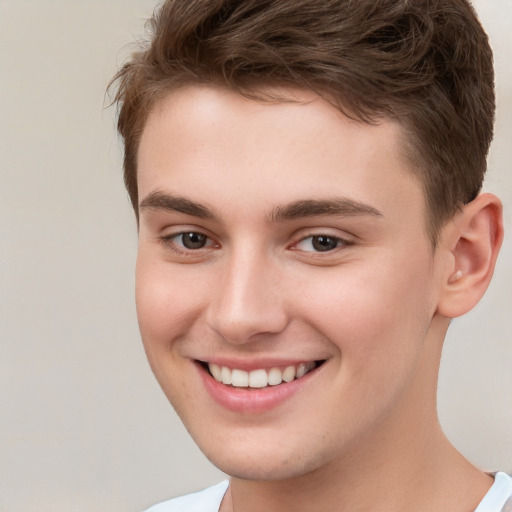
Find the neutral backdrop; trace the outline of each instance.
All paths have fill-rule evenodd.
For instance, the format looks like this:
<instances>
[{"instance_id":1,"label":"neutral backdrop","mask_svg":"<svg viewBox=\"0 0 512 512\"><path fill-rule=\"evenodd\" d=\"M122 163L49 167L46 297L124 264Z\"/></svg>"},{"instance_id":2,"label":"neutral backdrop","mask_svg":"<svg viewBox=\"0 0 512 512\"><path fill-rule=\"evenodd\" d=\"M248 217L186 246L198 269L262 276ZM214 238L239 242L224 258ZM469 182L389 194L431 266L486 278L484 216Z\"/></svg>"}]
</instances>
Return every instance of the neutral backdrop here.
<instances>
[{"instance_id":1,"label":"neutral backdrop","mask_svg":"<svg viewBox=\"0 0 512 512\"><path fill-rule=\"evenodd\" d=\"M133 299L133 270L136 248L136 231L127 196L122 186L120 147L114 128L114 109L105 109L104 87L131 50L126 45L139 37L155 3L147 0L0 0L0 337L0 512L96 512L137 512L158 501L211 484L224 477L200 455L151 376L139 339ZM489 161L490 174L485 188L503 197L508 234L491 289L474 312L453 323L446 345L439 394L440 415L447 434L466 456L487 470L512 470L512 129L512 0L482 0L475 2L494 45L497 74L498 111L496 136Z\"/></svg>"}]
</instances>

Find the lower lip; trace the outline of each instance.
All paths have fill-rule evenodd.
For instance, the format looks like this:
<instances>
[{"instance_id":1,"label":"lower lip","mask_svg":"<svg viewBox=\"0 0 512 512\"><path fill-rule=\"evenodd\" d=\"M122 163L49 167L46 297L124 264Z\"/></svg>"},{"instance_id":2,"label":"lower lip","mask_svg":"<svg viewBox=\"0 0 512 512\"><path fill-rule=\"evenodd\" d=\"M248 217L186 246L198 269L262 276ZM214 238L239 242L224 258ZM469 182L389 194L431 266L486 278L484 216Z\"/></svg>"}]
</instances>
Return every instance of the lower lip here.
<instances>
[{"instance_id":1,"label":"lower lip","mask_svg":"<svg viewBox=\"0 0 512 512\"><path fill-rule=\"evenodd\" d=\"M207 391L215 402L228 410L240 413L250 413L252 414L263 413L277 407L288 400L304 386L320 368L315 368L302 377L294 380L288 383L283 383L276 386L268 386L264 388L239 388L222 384L217 381L199 364L197 364L202 380Z\"/></svg>"}]
</instances>

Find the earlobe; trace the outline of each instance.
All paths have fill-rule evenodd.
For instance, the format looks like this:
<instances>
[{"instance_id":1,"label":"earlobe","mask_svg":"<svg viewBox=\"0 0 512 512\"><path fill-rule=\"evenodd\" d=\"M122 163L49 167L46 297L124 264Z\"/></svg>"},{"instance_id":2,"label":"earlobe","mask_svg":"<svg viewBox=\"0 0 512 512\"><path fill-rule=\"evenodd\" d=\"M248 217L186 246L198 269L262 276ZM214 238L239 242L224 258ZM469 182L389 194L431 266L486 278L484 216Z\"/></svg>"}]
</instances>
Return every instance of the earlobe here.
<instances>
[{"instance_id":1,"label":"earlobe","mask_svg":"<svg viewBox=\"0 0 512 512\"><path fill-rule=\"evenodd\" d=\"M447 273L438 305L438 313L449 318L455 318L468 312L476 305L486 291L492 277L496 261L503 238L502 204L496 196L487 193L479 195L474 201L465 205L454 221L449 225L445 243L450 254L451 266Z\"/></svg>"}]
</instances>

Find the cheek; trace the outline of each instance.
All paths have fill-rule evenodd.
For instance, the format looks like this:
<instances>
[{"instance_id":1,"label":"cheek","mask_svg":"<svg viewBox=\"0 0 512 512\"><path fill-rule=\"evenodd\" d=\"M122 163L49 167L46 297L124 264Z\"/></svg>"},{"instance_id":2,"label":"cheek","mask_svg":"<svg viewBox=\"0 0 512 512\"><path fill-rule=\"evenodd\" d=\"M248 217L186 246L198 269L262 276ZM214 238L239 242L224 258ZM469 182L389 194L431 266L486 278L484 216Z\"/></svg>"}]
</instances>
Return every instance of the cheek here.
<instances>
[{"instance_id":1,"label":"cheek","mask_svg":"<svg viewBox=\"0 0 512 512\"><path fill-rule=\"evenodd\" d=\"M312 280L302 293L305 314L320 332L339 349L343 363L350 372L376 371L384 378L386 373L391 377L392 369L409 363L420 349L433 315L433 308L428 289L429 278L426 264L408 265L405 256L401 261L395 254L395 258L370 265L355 265L346 270L338 269L321 279ZM387 368L381 361L389 361Z\"/></svg>"},{"instance_id":2,"label":"cheek","mask_svg":"<svg viewBox=\"0 0 512 512\"><path fill-rule=\"evenodd\" d=\"M181 341L190 330L190 327L200 314L201 294L201 287L187 276L187 272L181 268L178 274L171 265L138 255L136 271L136 298L137 314L141 336L148 361L155 376L167 397L181 417L182 404L191 403L194 392L187 383L186 368L183 364L184 360L181 354Z\"/></svg>"},{"instance_id":3,"label":"cheek","mask_svg":"<svg viewBox=\"0 0 512 512\"><path fill-rule=\"evenodd\" d=\"M145 347L151 351L169 347L172 342L186 332L190 325L197 316L203 302L204 288L202 278L196 275L188 275L186 269L181 268L178 273L171 265L153 260L140 255L137 260L136 275L136 302L139 325Z\"/></svg>"}]
</instances>

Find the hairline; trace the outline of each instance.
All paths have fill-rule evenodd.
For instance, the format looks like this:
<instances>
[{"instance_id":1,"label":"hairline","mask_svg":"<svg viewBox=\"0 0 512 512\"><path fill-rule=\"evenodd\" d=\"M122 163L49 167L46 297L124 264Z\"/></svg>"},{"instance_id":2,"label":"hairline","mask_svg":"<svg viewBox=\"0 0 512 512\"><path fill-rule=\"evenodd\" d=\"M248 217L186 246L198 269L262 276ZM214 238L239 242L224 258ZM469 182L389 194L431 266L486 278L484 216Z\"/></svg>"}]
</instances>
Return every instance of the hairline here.
<instances>
[{"instance_id":1,"label":"hairline","mask_svg":"<svg viewBox=\"0 0 512 512\"><path fill-rule=\"evenodd\" d=\"M137 139L133 147L135 155L133 160L135 179L137 183L138 171L138 156L140 143L149 117L156 109L158 105L175 93L180 90L192 87L216 88L238 94L250 100L264 104L285 103L305 103L309 101L294 96L293 91L313 93L328 103L341 114L356 122L371 125L378 124L380 120L390 120L399 126L398 148L400 157L404 159L409 175L417 180L422 190L425 208L424 214L425 218L425 234L429 238L434 252L437 246L441 228L449 221L462 205L455 205L452 214L447 218L441 218L437 217L429 200L428 177L415 138L414 127L398 116L394 116L377 113L366 115L342 101L341 94L337 97L324 91L320 88L314 89L308 86L299 86L295 84L289 84L284 81L254 80L252 84L239 88L216 78L207 80L197 76L188 76L175 80L167 80L167 86L156 89L157 93L150 95L145 115L141 122ZM132 202L138 224L139 218L139 205L140 197L136 185L137 197ZM285 90L284 94L278 93Z\"/></svg>"}]
</instances>

